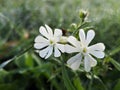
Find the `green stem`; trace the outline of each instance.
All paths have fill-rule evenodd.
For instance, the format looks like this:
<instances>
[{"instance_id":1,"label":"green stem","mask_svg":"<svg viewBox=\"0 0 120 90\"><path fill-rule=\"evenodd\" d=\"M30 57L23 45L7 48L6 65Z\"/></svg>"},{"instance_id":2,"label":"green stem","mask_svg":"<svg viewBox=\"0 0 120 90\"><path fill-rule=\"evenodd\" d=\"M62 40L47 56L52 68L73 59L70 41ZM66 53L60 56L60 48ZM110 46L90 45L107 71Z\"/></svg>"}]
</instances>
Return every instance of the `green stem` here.
<instances>
[{"instance_id":1,"label":"green stem","mask_svg":"<svg viewBox=\"0 0 120 90\"><path fill-rule=\"evenodd\" d=\"M118 47L112 51L110 52L109 56L112 56L119 52L120 52L120 46Z\"/></svg>"},{"instance_id":2,"label":"green stem","mask_svg":"<svg viewBox=\"0 0 120 90\"><path fill-rule=\"evenodd\" d=\"M86 23L87 22L84 22L80 23L76 29L72 34L73 35L77 33L81 27L85 25Z\"/></svg>"},{"instance_id":3,"label":"green stem","mask_svg":"<svg viewBox=\"0 0 120 90\"><path fill-rule=\"evenodd\" d=\"M92 90L92 87L94 74L91 72L91 79L89 85L88 90Z\"/></svg>"}]
</instances>

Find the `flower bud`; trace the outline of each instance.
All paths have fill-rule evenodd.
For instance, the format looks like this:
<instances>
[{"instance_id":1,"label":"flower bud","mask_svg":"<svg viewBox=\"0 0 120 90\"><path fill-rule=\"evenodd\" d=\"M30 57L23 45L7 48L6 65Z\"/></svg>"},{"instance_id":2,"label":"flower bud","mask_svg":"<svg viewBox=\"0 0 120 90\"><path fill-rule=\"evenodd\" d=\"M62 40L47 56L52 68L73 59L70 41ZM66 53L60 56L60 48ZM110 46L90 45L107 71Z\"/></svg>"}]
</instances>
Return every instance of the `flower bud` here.
<instances>
[{"instance_id":1,"label":"flower bud","mask_svg":"<svg viewBox=\"0 0 120 90\"><path fill-rule=\"evenodd\" d=\"M74 30L75 29L77 28L77 24L73 23L72 22L71 26Z\"/></svg>"},{"instance_id":2,"label":"flower bud","mask_svg":"<svg viewBox=\"0 0 120 90\"><path fill-rule=\"evenodd\" d=\"M88 12L84 10L80 10L79 12L79 16L81 19L85 19L87 17L88 13Z\"/></svg>"},{"instance_id":3,"label":"flower bud","mask_svg":"<svg viewBox=\"0 0 120 90\"><path fill-rule=\"evenodd\" d=\"M63 36L60 38L60 43L66 44L67 42L67 37Z\"/></svg>"}]
</instances>

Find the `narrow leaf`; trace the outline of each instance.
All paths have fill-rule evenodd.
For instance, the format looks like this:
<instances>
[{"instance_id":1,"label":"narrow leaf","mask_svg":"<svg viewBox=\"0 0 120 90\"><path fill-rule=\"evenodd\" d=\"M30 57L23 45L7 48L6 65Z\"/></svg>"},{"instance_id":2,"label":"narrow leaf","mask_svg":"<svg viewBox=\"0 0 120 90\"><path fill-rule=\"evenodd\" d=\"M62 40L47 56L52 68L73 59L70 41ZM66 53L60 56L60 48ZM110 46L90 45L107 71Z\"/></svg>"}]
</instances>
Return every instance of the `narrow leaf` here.
<instances>
[{"instance_id":1,"label":"narrow leaf","mask_svg":"<svg viewBox=\"0 0 120 90\"><path fill-rule=\"evenodd\" d=\"M110 57L110 61L119 72L120 70L120 63L119 63L115 60L111 58Z\"/></svg>"},{"instance_id":2,"label":"narrow leaf","mask_svg":"<svg viewBox=\"0 0 120 90\"><path fill-rule=\"evenodd\" d=\"M120 88L120 79L119 79L113 90L119 90Z\"/></svg>"},{"instance_id":3,"label":"narrow leaf","mask_svg":"<svg viewBox=\"0 0 120 90\"><path fill-rule=\"evenodd\" d=\"M31 67L35 66L34 65L33 59L32 56L27 53L25 53L25 62L26 66Z\"/></svg>"},{"instance_id":4,"label":"narrow leaf","mask_svg":"<svg viewBox=\"0 0 120 90\"><path fill-rule=\"evenodd\" d=\"M77 90L84 90L84 88L83 88L80 80L78 76L76 76L73 81L75 86Z\"/></svg>"},{"instance_id":5,"label":"narrow leaf","mask_svg":"<svg viewBox=\"0 0 120 90\"><path fill-rule=\"evenodd\" d=\"M75 89L72 83L71 82L71 81L67 73L65 66L63 64L62 68L62 72L64 83L67 89L68 90L75 90Z\"/></svg>"},{"instance_id":6,"label":"narrow leaf","mask_svg":"<svg viewBox=\"0 0 120 90\"><path fill-rule=\"evenodd\" d=\"M2 69L3 68L13 60L15 59L13 58L11 59L10 59L6 61L1 64L0 65L0 69Z\"/></svg>"}]
</instances>

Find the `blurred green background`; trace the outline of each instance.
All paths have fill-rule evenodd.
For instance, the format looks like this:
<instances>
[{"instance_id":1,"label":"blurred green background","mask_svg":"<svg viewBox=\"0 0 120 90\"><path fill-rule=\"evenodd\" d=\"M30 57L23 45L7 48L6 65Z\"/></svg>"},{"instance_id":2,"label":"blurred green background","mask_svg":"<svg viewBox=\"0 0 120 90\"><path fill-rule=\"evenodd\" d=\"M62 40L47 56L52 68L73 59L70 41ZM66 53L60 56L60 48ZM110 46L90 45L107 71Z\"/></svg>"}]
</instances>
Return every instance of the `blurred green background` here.
<instances>
[{"instance_id":1,"label":"blurred green background","mask_svg":"<svg viewBox=\"0 0 120 90\"><path fill-rule=\"evenodd\" d=\"M106 58L102 60L98 60L98 65L92 70L96 76L93 80L92 86L92 90L120 90L120 64L119 66L120 60L120 4L120 0L0 0L0 63L15 57L15 60L8 64L4 69L0 69L0 90L67 90L63 82L60 65L52 59L48 61L42 59L35 53L33 48L29 50L29 51L25 53L20 53L22 52L30 47L34 45L34 39L39 33L39 27L42 25L47 24L53 28L57 27L67 31L70 27L71 23L79 22L78 10L83 9L89 11L89 15L88 20L91 21L90 25L94 26L96 34L96 38L94 39L93 43L99 42L103 42L106 47L105 53L106 51ZM77 71L78 76L76 80L76 74L67 68L69 76L73 82L78 88L75 90L89 90L89 85L91 80L88 73ZM20 55L19 58L16 58L17 55ZM76 84L78 80L79 81L79 85Z\"/></svg>"}]
</instances>

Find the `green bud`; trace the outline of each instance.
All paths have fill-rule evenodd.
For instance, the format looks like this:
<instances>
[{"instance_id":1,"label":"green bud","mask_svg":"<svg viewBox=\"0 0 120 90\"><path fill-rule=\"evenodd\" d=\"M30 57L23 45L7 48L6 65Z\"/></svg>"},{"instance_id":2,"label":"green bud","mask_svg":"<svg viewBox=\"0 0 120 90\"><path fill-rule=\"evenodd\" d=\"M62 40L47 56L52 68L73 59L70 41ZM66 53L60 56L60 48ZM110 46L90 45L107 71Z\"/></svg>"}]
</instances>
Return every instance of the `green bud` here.
<instances>
[{"instance_id":1,"label":"green bud","mask_svg":"<svg viewBox=\"0 0 120 90\"><path fill-rule=\"evenodd\" d=\"M77 24L73 23L71 25L72 28L76 29L77 28Z\"/></svg>"},{"instance_id":2,"label":"green bud","mask_svg":"<svg viewBox=\"0 0 120 90\"><path fill-rule=\"evenodd\" d=\"M87 17L88 13L88 12L84 10L80 10L79 12L79 16L81 19L85 19Z\"/></svg>"},{"instance_id":3,"label":"green bud","mask_svg":"<svg viewBox=\"0 0 120 90\"><path fill-rule=\"evenodd\" d=\"M65 44L67 43L67 37L63 36L60 38L60 43Z\"/></svg>"}]
</instances>

